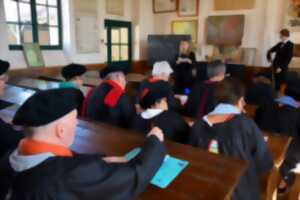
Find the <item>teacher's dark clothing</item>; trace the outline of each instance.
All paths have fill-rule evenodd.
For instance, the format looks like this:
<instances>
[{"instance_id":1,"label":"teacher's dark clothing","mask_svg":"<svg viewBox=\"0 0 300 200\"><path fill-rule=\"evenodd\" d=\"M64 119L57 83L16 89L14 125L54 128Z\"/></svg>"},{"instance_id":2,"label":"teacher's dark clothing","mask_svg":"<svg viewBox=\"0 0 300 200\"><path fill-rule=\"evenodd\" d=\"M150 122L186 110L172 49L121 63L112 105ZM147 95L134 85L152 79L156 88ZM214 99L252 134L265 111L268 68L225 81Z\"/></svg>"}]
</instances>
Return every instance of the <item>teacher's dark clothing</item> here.
<instances>
[{"instance_id":1,"label":"teacher's dark clothing","mask_svg":"<svg viewBox=\"0 0 300 200\"><path fill-rule=\"evenodd\" d=\"M272 63L272 66L275 72L278 68L282 69L280 73L275 73L275 86L277 90L280 88L280 84L282 84L285 80L286 74L288 70L288 66L292 59L293 55L294 44L292 42L288 41L286 42L280 42L269 50L267 54L267 58L270 59L271 59L271 54L274 53L276 54L274 59Z\"/></svg>"},{"instance_id":2,"label":"teacher's dark clothing","mask_svg":"<svg viewBox=\"0 0 300 200\"><path fill-rule=\"evenodd\" d=\"M176 64L174 69L175 81L175 92L178 94L183 94L185 89L187 88L191 89L193 85L193 79L194 81L193 73L194 65L196 61L195 55L192 51L189 55L185 55L183 54L176 56L176 61L180 58L185 59L187 58L191 60L192 62L192 64L183 62L179 64Z\"/></svg>"}]
</instances>

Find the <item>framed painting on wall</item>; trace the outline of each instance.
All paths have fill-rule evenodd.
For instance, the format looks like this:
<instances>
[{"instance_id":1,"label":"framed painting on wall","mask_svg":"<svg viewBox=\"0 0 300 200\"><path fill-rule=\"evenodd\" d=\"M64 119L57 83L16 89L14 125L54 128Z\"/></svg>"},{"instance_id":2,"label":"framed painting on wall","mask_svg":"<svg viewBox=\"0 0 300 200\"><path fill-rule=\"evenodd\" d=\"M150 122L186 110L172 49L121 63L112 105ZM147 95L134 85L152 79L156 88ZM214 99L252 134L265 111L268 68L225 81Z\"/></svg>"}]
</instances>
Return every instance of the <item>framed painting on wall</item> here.
<instances>
[{"instance_id":1,"label":"framed painting on wall","mask_svg":"<svg viewBox=\"0 0 300 200\"><path fill-rule=\"evenodd\" d=\"M255 7L256 0L214 0L214 10L220 11L229 10L241 10L250 9L254 9Z\"/></svg>"},{"instance_id":2,"label":"framed painting on wall","mask_svg":"<svg viewBox=\"0 0 300 200\"><path fill-rule=\"evenodd\" d=\"M198 16L199 10L199 0L178 0L178 12L177 10L178 16L183 17Z\"/></svg>"},{"instance_id":3,"label":"framed painting on wall","mask_svg":"<svg viewBox=\"0 0 300 200\"><path fill-rule=\"evenodd\" d=\"M106 0L106 13L109 14L113 15L124 16L124 0Z\"/></svg>"},{"instance_id":4,"label":"framed painting on wall","mask_svg":"<svg viewBox=\"0 0 300 200\"><path fill-rule=\"evenodd\" d=\"M206 40L207 44L218 46L238 46L242 44L243 34L244 36L244 30L245 16L243 15L226 15L222 16L209 16L207 20L207 25Z\"/></svg>"},{"instance_id":5,"label":"framed painting on wall","mask_svg":"<svg viewBox=\"0 0 300 200\"><path fill-rule=\"evenodd\" d=\"M300 30L300 0L285 0L286 4L285 13L285 20L284 18L285 26L284 24L285 28L291 29L289 30L291 31L295 31L299 32Z\"/></svg>"},{"instance_id":6,"label":"framed painting on wall","mask_svg":"<svg viewBox=\"0 0 300 200\"><path fill-rule=\"evenodd\" d=\"M198 20L181 20L179 21L172 21L172 22L171 26L172 34L179 35L190 35L192 39L192 43L195 44L197 43L198 27Z\"/></svg>"},{"instance_id":7,"label":"framed painting on wall","mask_svg":"<svg viewBox=\"0 0 300 200\"><path fill-rule=\"evenodd\" d=\"M27 62L28 67L44 67L44 60L41 52L40 45L37 43L24 43L23 46L23 50L26 62Z\"/></svg>"},{"instance_id":8,"label":"framed painting on wall","mask_svg":"<svg viewBox=\"0 0 300 200\"><path fill-rule=\"evenodd\" d=\"M161 13L172 12L176 12L177 10L177 0L152 0L153 8L153 12L156 13Z\"/></svg>"}]
</instances>

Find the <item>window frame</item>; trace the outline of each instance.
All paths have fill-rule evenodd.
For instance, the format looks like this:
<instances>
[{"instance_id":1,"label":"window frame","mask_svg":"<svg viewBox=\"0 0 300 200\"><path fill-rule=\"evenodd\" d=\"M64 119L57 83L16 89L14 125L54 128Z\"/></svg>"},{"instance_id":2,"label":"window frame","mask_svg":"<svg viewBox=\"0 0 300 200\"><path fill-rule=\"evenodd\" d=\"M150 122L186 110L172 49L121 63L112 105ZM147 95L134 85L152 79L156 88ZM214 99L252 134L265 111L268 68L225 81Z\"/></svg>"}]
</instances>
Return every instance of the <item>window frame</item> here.
<instances>
[{"instance_id":1,"label":"window frame","mask_svg":"<svg viewBox=\"0 0 300 200\"><path fill-rule=\"evenodd\" d=\"M58 25L54 27L58 27L59 44L57 45L40 45L41 50L62 50L63 48L63 36L62 17L61 0L57 0L57 6L53 6L46 4L47 9L48 8L57 8L58 16ZM36 0L30 0L29 5L30 3L31 11L31 21L32 31L33 39L32 37L33 43L39 43L38 26L39 26L37 16L36 6L40 5L44 5L42 4L36 3ZM20 45L13 44L9 44L9 50L23 50L23 48L22 44ZM7 25L12 24L14 24L23 25L27 23L22 23L22 22L19 15L19 9L18 11L18 20L17 22L13 22L5 21ZM52 27L54 26L49 24L47 27ZM19 8L19 2L20 4L19 0L17 6ZM21 31L19 34L22 35ZM5 5L4 8L5 10Z\"/></svg>"}]
</instances>

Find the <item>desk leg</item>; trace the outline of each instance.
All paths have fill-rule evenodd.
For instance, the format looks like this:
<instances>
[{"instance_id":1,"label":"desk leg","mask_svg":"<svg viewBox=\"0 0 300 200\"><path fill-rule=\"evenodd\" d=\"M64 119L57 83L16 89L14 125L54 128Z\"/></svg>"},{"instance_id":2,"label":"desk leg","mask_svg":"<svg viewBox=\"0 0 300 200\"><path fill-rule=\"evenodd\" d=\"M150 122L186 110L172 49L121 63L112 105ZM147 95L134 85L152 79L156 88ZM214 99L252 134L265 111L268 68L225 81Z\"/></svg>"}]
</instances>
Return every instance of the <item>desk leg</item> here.
<instances>
[{"instance_id":1,"label":"desk leg","mask_svg":"<svg viewBox=\"0 0 300 200\"><path fill-rule=\"evenodd\" d=\"M267 181L267 185L266 192L265 200L277 200L277 188L281 179L281 174L280 176L279 168L275 167L274 166L271 172Z\"/></svg>"},{"instance_id":2,"label":"desk leg","mask_svg":"<svg viewBox=\"0 0 300 200\"><path fill-rule=\"evenodd\" d=\"M297 200L299 199L300 189L300 174L298 173L296 173L295 183L294 184L291 188L288 194L288 200Z\"/></svg>"}]
</instances>

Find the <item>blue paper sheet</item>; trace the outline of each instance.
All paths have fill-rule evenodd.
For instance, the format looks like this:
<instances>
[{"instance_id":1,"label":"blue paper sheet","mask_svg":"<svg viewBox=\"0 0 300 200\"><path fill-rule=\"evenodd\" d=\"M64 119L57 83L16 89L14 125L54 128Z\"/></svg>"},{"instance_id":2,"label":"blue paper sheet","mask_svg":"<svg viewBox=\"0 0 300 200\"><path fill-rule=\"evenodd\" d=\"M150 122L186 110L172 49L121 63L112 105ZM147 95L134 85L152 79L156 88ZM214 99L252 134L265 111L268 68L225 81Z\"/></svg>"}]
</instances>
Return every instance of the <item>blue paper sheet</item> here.
<instances>
[{"instance_id":1,"label":"blue paper sheet","mask_svg":"<svg viewBox=\"0 0 300 200\"><path fill-rule=\"evenodd\" d=\"M188 166L189 162L184 160L181 160L167 155L165 158L163 163L153 178L152 177L151 184L152 184L163 189L168 187L177 176ZM139 154L141 150L140 148L136 148L131 151L125 155L126 160L130 160L132 159Z\"/></svg>"}]
</instances>

